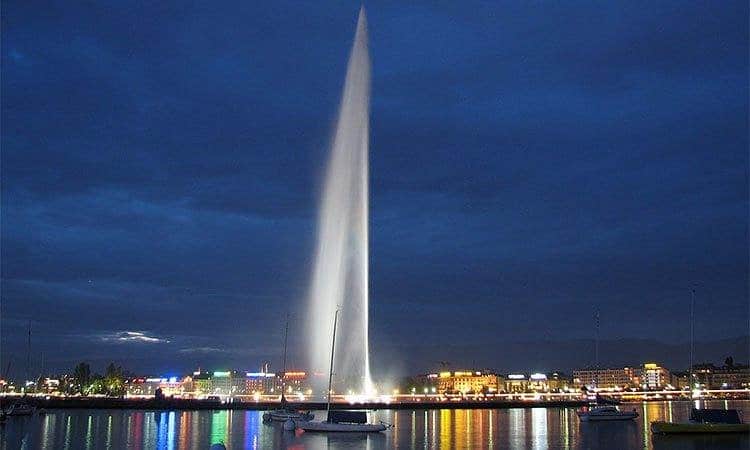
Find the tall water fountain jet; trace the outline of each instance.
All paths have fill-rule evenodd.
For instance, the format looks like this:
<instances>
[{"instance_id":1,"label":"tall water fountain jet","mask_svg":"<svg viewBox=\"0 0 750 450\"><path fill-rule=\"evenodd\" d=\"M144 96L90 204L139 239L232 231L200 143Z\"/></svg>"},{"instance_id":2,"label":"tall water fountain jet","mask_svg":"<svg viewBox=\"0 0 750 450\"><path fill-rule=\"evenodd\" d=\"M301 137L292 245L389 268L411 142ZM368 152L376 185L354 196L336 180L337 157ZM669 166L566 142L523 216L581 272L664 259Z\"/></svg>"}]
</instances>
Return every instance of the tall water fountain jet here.
<instances>
[{"instance_id":1,"label":"tall water fountain jet","mask_svg":"<svg viewBox=\"0 0 750 450\"><path fill-rule=\"evenodd\" d=\"M338 392L350 390L360 393L371 393L373 389L370 373L368 338L368 220L369 216L368 195L368 184L370 65L367 43L367 30L365 13L363 7L359 13L357 28L348 64L345 83L332 142L318 219L317 246L309 299L309 341L310 369L315 373L327 374L329 369L334 312L337 308L341 310L337 330L334 369L334 390Z\"/></svg>"}]
</instances>

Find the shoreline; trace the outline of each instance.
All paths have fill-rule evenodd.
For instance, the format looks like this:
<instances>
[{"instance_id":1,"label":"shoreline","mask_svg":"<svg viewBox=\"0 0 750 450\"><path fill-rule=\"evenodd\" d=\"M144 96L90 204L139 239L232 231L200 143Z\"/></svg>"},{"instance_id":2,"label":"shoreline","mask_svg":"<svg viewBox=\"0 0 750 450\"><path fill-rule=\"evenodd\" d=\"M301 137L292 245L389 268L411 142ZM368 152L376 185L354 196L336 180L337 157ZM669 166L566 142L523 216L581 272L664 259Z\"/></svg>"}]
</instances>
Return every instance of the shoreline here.
<instances>
[{"instance_id":1,"label":"shoreline","mask_svg":"<svg viewBox=\"0 0 750 450\"><path fill-rule=\"evenodd\" d=\"M89 398L41 398L27 397L25 401L39 408L50 409L95 409L148 410L265 410L279 408L279 402L232 402L224 403L216 401L168 398L158 400L154 399ZM513 401L501 400L503 401L394 402L389 403L379 402L350 404L346 403L332 403L331 409L368 410L390 409L395 410L472 409L548 408L577 408L587 405L588 401L578 400L552 401ZM302 402L300 403L289 403L290 407L302 410L326 410L326 402ZM23 397L5 398L1 401L7 404L21 399ZM654 400L645 401L641 400L621 403L647 403ZM671 399L677 402L690 402L690 399Z\"/></svg>"}]
</instances>

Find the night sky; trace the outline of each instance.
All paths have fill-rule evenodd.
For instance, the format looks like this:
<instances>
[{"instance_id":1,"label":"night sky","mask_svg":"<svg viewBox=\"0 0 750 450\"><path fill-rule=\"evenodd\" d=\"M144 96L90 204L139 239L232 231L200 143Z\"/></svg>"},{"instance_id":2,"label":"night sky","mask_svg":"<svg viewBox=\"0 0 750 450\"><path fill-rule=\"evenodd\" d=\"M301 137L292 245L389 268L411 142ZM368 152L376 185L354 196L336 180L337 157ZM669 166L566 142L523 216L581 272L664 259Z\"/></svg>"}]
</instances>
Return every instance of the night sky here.
<instances>
[{"instance_id":1,"label":"night sky","mask_svg":"<svg viewBox=\"0 0 750 450\"><path fill-rule=\"evenodd\" d=\"M652 354L609 353L603 361L639 364L647 357L686 364L691 288L696 288L696 339L702 343L748 335L748 6L746 1L677 1L615 2L367 2L373 74L371 132L371 330L376 374L433 370L440 361L506 370L570 368L591 361L592 311L601 311L601 337L614 347L637 339ZM32 327L31 372L68 369L86 359L98 370L111 359L136 372L182 373L198 367L256 369L265 358L279 366L284 316L292 313L291 362L298 367L303 362L305 307L313 253L318 196L359 3L245 2L42 2L10 0L2 4L2 371L11 359L11 373L24 374L28 320ZM727 349L708 345L703 356L719 361Z\"/></svg>"}]
</instances>

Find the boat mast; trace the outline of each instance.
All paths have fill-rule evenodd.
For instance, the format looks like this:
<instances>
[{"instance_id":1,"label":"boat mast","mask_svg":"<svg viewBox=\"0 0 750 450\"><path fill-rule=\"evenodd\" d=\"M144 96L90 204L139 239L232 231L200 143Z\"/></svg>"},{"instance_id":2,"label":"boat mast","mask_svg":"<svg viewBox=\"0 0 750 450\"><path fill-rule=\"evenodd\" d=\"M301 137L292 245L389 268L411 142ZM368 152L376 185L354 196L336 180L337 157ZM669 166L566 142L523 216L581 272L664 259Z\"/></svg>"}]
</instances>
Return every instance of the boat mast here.
<instances>
[{"instance_id":1,"label":"boat mast","mask_svg":"<svg viewBox=\"0 0 750 450\"><path fill-rule=\"evenodd\" d=\"M24 385L24 395L26 392L26 382L29 381L30 371L31 337L31 321L29 318L28 325L28 332L27 347L26 370Z\"/></svg>"},{"instance_id":2,"label":"boat mast","mask_svg":"<svg viewBox=\"0 0 750 450\"><path fill-rule=\"evenodd\" d=\"M690 319L690 350L689 373L689 389L692 397L692 393L694 386L693 376L694 354L694 319L695 297L696 291L693 287L691 296Z\"/></svg>"},{"instance_id":3,"label":"boat mast","mask_svg":"<svg viewBox=\"0 0 750 450\"><path fill-rule=\"evenodd\" d=\"M283 367L281 388L282 392L281 399L281 404L283 407L286 403L285 394L285 383L286 371L287 349L288 332L289 324L289 316L287 313L286 319L284 339L283 363Z\"/></svg>"},{"instance_id":4,"label":"boat mast","mask_svg":"<svg viewBox=\"0 0 750 450\"><path fill-rule=\"evenodd\" d=\"M599 364L599 333L600 323L599 312L597 309L594 314L595 324L595 375L594 379L595 391L597 391L598 396L598 391L599 385L598 387Z\"/></svg>"},{"instance_id":5,"label":"boat mast","mask_svg":"<svg viewBox=\"0 0 750 450\"><path fill-rule=\"evenodd\" d=\"M332 389L332 379L334 363L335 343L336 334L337 320L339 311L338 308L335 312L332 341L331 356L329 375L328 385L327 404L327 418L326 420L330 422L330 412Z\"/></svg>"}]
</instances>

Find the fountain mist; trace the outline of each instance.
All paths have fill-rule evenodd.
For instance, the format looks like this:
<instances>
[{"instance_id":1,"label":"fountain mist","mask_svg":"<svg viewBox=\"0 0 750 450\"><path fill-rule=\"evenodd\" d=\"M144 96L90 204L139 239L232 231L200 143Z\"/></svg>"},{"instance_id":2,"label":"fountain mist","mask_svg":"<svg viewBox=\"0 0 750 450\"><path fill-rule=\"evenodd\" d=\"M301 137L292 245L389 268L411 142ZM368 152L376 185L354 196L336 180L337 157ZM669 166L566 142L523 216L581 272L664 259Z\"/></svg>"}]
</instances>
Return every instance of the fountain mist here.
<instances>
[{"instance_id":1,"label":"fountain mist","mask_svg":"<svg viewBox=\"0 0 750 450\"><path fill-rule=\"evenodd\" d=\"M362 392L372 392L369 362L368 333L368 170L370 64L367 43L367 30L365 13L363 7L359 14L356 33L348 64L345 83L329 157L318 222L316 256L311 286L309 320L310 370L319 373L328 373L334 313L337 307L341 309L336 342L334 377L334 390L341 392L346 389Z\"/></svg>"}]
</instances>

